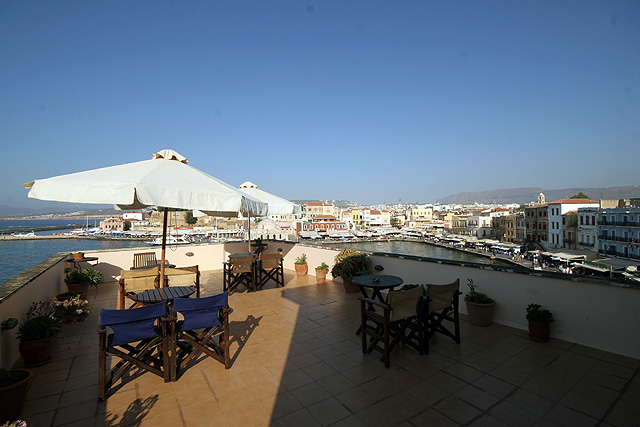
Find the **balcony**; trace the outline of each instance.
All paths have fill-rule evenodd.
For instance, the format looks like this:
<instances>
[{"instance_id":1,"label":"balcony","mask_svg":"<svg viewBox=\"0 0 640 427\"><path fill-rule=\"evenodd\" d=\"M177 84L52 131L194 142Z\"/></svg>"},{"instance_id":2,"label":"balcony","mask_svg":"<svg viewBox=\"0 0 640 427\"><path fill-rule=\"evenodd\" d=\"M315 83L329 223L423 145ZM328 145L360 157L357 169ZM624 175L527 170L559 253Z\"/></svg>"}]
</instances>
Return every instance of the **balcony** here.
<instances>
[{"instance_id":1,"label":"balcony","mask_svg":"<svg viewBox=\"0 0 640 427\"><path fill-rule=\"evenodd\" d=\"M339 281L316 284L313 275L297 277L292 270L295 257L306 252L311 268L324 260L331 265L335 251L313 247L270 242L284 250L286 287L251 293L234 293L230 299L231 306L232 364L230 371L206 358L200 358L178 382L166 384L151 374L141 373L125 380L105 402L97 402L97 316L100 308L116 308L117 284L112 281L90 291L91 312L88 322L68 326L59 337L54 361L37 369L23 416L29 426L50 425L243 425L549 425L635 425L640 417L636 403L640 395L640 341L637 329L619 326L638 324L639 290L606 285L600 281L580 281L486 269L478 266L378 255L373 255L374 265L383 265L385 274L401 275L407 283L443 283L455 277L472 277L481 290L499 301L494 325L479 328L462 320L462 341L460 346L441 336L433 337L430 354L421 356L412 349L398 346L391 354L391 368L386 370L376 355L360 353L360 337L353 334L359 322L359 307L354 295L345 293ZM218 268L228 254L246 248L238 244L179 247L168 255L173 263L201 265L203 296L219 293L222 287L222 271ZM17 306L49 292L53 296L62 285L64 256L49 260L46 269L23 286L29 295L16 291L2 301L3 316L16 316ZM536 301L551 309L556 316L550 343L536 343L528 340L524 318L525 306ZM130 266L133 251L92 252L101 259L98 267L109 277ZM16 343L4 331L1 337L3 364ZM602 309L601 300L617 310Z\"/></svg>"}]
</instances>

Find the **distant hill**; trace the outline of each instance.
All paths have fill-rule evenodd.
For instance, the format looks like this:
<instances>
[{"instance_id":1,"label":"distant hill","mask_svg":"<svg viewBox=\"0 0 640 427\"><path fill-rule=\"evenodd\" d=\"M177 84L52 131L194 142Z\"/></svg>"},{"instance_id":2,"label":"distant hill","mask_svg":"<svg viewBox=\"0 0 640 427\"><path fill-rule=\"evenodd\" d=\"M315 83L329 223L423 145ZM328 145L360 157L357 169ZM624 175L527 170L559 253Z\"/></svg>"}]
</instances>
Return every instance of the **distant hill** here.
<instances>
[{"instance_id":1,"label":"distant hill","mask_svg":"<svg viewBox=\"0 0 640 427\"><path fill-rule=\"evenodd\" d=\"M557 189L553 190L535 187L491 190L475 192L466 192L454 194L437 200L442 204L468 204L476 202L487 204L491 203L502 204L516 203L521 204L526 204L537 200L539 193L544 193L547 202L551 202L559 199L568 198L581 192L588 196L591 200L609 199L640 198L640 186L620 186L616 187L582 188Z\"/></svg>"},{"instance_id":2,"label":"distant hill","mask_svg":"<svg viewBox=\"0 0 640 427\"><path fill-rule=\"evenodd\" d=\"M123 211L117 211L111 206L107 208L99 209L90 209L84 210L80 209L76 206L70 205L70 209L34 208L17 208L5 206L0 206L0 218L13 218L39 216L57 216L61 215L68 216L94 216L98 215L102 216L121 215Z\"/></svg>"}]
</instances>

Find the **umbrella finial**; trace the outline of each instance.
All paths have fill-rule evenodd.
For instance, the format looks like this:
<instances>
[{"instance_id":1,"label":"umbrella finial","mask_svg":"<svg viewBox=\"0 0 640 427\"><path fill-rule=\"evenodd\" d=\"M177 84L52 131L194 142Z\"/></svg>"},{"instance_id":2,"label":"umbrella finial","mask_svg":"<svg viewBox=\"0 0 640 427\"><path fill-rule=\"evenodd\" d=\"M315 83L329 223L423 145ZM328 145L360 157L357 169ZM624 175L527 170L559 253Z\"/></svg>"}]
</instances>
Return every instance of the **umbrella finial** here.
<instances>
[{"instance_id":1,"label":"umbrella finial","mask_svg":"<svg viewBox=\"0 0 640 427\"><path fill-rule=\"evenodd\" d=\"M188 162L187 158L181 155L175 151L170 149L164 149L152 155L152 159L157 159L176 160L186 164Z\"/></svg>"},{"instance_id":2,"label":"umbrella finial","mask_svg":"<svg viewBox=\"0 0 640 427\"><path fill-rule=\"evenodd\" d=\"M258 188L257 185L249 181L247 181L245 182L238 187L240 188Z\"/></svg>"}]
</instances>

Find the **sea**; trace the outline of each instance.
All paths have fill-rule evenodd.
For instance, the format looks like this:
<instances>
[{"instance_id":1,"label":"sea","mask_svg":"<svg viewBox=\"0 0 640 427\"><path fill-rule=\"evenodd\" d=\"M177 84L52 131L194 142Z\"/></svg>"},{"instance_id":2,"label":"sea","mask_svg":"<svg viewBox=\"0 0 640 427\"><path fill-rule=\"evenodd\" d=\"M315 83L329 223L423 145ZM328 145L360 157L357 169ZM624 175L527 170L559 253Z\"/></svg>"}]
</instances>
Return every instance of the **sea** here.
<instances>
[{"instance_id":1,"label":"sea","mask_svg":"<svg viewBox=\"0 0 640 427\"><path fill-rule=\"evenodd\" d=\"M79 239L24 240L0 240L0 284L58 252L94 251L99 250L111 250L124 248L145 247L144 242L138 241L116 240ZM332 243L331 246L336 248L349 247L360 250L374 252L392 253L402 255L426 257L430 258L497 265L509 265L499 260L492 260L483 256L420 242L408 241L362 241L360 242L348 242ZM18 229L22 232L30 231L35 228L60 226L65 227L76 226L64 220L47 220L17 221L1 220L0 225L0 232L13 232ZM61 229L51 229L46 231L35 231L36 235L50 235L57 232L66 231ZM77 224L78 228L83 225Z\"/></svg>"}]
</instances>

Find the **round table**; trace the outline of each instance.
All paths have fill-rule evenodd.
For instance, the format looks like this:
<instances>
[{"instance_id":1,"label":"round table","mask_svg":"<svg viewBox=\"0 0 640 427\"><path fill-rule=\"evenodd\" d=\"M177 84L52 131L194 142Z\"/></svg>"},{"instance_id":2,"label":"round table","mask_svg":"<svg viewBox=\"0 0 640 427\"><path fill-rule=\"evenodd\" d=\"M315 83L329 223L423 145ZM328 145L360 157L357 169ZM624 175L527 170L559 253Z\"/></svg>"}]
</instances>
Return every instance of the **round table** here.
<instances>
[{"instance_id":1,"label":"round table","mask_svg":"<svg viewBox=\"0 0 640 427\"><path fill-rule=\"evenodd\" d=\"M353 283L359 286L362 294L365 298L377 300L383 303L387 303L381 292L382 290L395 288L403 283L403 279L397 276L385 275L366 275L364 276L357 276L352 279ZM367 287L373 291L371 297L367 292Z\"/></svg>"},{"instance_id":2,"label":"round table","mask_svg":"<svg viewBox=\"0 0 640 427\"><path fill-rule=\"evenodd\" d=\"M383 303L386 303L386 299L382 295L381 291L386 289L390 290L403 283L403 279L397 276L385 275L366 275L364 276L357 276L352 279L353 283L359 286L361 292L364 298L376 300ZM362 332L362 325L360 325L355 334L358 335ZM372 292L371 297L367 292L367 288L371 288ZM373 306L369 308L373 311Z\"/></svg>"},{"instance_id":3,"label":"round table","mask_svg":"<svg viewBox=\"0 0 640 427\"><path fill-rule=\"evenodd\" d=\"M188 297L196 292L196 288L192 286L178 286L172 287L170 286L147 290L136 294L131 297L132 300L143 304L150 304L160 302L165 300L170 301L176 298Z\"/></svg>"}]
</instances>

